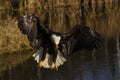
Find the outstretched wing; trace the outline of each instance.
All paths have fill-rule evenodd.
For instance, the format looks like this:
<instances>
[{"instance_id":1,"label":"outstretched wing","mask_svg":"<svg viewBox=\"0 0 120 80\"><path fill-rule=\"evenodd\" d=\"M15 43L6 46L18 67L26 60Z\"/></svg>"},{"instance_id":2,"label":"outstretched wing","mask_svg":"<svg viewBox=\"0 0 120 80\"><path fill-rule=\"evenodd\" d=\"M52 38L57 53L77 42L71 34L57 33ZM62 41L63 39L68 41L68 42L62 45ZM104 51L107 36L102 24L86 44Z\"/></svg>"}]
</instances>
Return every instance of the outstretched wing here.
<instances>
[{"instance_id":1,"label":"outstretched wing","mask_svg":"<svg viewBox=\"0 0 120 80\"><path fill-rule=\"evenodd\" d=\"M100 43L102 40L102 38L100 34L96 32L91 30L89 27L80 25L76 25L78 26L74 26L76 27L70 32L64 35L63 36L63 40L61 40L61 42L63 49L62 47L63 52L68 54L68 55L74 52L84 49L93 50L94 49L98 49L100 47Z\"/></svg>"},{"instance_id":2,"label":"outstretched wing","mask_svg":"<svg viewBox=\"0 0 120 80\"><path fill-rule=\"evenodd\" d=\"M39 18L33 14L27 14L29 15L25 15L19 18L18 21L18 26L20 30L23 34L27 35L30 42L31 47L35 49L37 49L41 46L43 39L42 41L43 38L41 37L45 35L43 34L46 34L48 31L40 22Z\"/></svg>"}]
</instances>

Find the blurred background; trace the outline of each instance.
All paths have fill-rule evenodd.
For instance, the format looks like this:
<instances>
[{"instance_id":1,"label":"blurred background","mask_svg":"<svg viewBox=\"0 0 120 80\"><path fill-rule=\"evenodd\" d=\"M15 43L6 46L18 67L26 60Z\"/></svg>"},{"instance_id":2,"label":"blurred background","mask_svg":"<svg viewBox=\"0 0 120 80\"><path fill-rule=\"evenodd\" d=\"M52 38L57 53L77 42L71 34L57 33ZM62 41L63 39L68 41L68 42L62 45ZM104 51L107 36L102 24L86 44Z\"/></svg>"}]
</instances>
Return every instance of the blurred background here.
<instances>
[{"instance_id":1,"label":"blurred background","mask_svg":"<svg viewBox=\"0 0 120 80\"><path fill-rule=\"evenodd\" d=\"M120 0L0 0L0 80L119 80L119 76L120 76L119 72L120 58ZM53 70L41 69L37 66L36 62L32 59L32 54L36 52L36 51L32 49L29 45L29 43L26 36L21 34L21 33L18 28L17 23L18 18L29 13L33 13L37 15L41 20L41 21L45 26L50 28L52 30L59 32L66 33L70 31L75 25L79 24L83 24L88 26L92 29L98 32L102 35L104 39L100 49L92 51L86 51L84 50L76 53L68 59L68 61L62 66L61 66L57 72Z\"/></svg>"}]
</instances>

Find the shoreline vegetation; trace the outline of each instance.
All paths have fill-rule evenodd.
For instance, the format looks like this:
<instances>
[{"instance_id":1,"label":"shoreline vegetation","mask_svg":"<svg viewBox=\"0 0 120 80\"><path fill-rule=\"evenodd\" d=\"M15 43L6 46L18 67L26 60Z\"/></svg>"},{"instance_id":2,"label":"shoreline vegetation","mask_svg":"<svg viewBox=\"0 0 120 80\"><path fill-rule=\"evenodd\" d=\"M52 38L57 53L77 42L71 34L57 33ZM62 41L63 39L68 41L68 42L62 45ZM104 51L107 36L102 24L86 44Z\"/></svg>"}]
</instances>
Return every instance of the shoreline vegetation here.
<instances>
[{"instance_id":1,"label":"shoreline vegetation","mask_svg":"<svg viewBox=\"0 0 120 80\"><path fill-rule=\"evenodd\" d=\"M24 9L27 5L27 8L35 8L35 9L30 9L30 14L31 13L33 12L40 16L41 21L51 29L55 30L56 31L60 31L64 32L68 31L74 26L77 24L82 23L92 27L94 29L104 34L106 34L107 33L103 30L106 28L109 30L107 34L110 36L110 35L114 35L114 34L119 28L119 24L114 24L115 21L120 21L119 19L120 15L116 13L120 13L120 10L116 9L112 9L115 5L116 4L120 3L120 1L118 0L112 1L114 0L85 0L75 0L77 1L72 0L66 1L68 0L62 0L59 2L60 0L44 0L46 1L40 0L28 0L31 2L29 2L26 0L20 0L20 2L17 1L19 0L6 0L4 1L3 1L6 7L3 7L7 9L5 9L1 11L0 15L0 54L16 52L16 51L32 49L31 48L29 45L29 43L26 36L22 34L21 33L17 26L17 17L24 14L29 12L29 11L23 9L23 7ZM44 6L42 7L53 5L53 7L57 5L59 5L63 6L63 2L65 5L77 5L84 4L84 7L67 7L51 9L37 9L35 7L38 6L36 7ZM16 17L15 13L11 11L11 9L19 9ZM105 27L106 22L109 27ZM3 4L1 5L0 3L0 10L3 5ZM100 25L95 25L97 24L102 24ZM0 2L1 3L2 3L2 0ZM10 10L9 10L8 8L10 8ZM20 10L22 9L24 11ZM99 23L100 21L102 23ZM116 26L116 28L113 27ZM120 22L116 22L119 23L120 23ZM53 3L54 1L54 5ZM94 6L93 4L94 2ZM10 2L11 1L13 2ZM67 2L64 2L65 1ZM32 6L33 5L35 6ZM99 22L98 21L99 19Z\"/></svg>"}]
</instances>

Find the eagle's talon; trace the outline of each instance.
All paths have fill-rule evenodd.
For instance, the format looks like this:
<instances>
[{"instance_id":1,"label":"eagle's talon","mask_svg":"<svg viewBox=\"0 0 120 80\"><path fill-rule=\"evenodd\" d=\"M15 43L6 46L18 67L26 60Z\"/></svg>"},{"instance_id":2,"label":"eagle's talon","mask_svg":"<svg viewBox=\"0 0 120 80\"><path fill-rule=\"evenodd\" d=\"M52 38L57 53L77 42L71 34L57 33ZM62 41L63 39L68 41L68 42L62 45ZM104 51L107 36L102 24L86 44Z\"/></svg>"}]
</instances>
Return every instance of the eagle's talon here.
<instances>
[{"instance_id":1,"label":"eagle's talon","mask_svg":"<svg viewBox=\"0 0 120 80\"><path fill-rule=\"evenodd\" d=\"M54 69L57 71L58 71L58 67L55 63L54 65Z\"/></svg>"},{"instance_id":2,"label":"eagle's talon","mask_svg":"<svg viewBox=\"0 0 120 80\"><path fill-rule=\"evenodd\" d=\"M42 67L43 65L43 61L40 61L39 63L39 67Z\"/></svg>"}]
</instances>

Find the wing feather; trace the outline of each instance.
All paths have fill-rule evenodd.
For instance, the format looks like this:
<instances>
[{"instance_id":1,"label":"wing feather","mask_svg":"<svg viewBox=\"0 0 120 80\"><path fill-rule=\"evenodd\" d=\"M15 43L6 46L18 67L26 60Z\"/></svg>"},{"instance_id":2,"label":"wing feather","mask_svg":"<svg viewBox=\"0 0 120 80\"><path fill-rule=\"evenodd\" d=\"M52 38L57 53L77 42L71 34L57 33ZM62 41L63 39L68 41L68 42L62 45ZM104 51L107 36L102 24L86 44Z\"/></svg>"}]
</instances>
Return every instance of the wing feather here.
<instances>
[{"instance_id":1,"label":"wing feather","mask_svg":"<svg viewBox=\"0 0 120 80\"><path fill-rule=\"evenodd\" d=\"M33 14L28 14L26 15L25 15L19 18L18 21L18 26L21 32L29 37L28 38L28 39L32 48L36 49L40 48L41 44L42 45L44 33L45 35L48 31L47 28L44 27L44 25L42 25L38 17Z\"/></svg>"},{"instance_id":2,"label":"wing feather","mask_svg":"<svg viewBox=\"0 0 120 80\"><path fill-rule=\"evenodd\" d=\"M75 26L73 30L68 33L63 35L63 40L61 40L61 43L66 45L70 51L67 52L70 52L66 54L70 54L80 50L85 49L89 50L98 49L100 46L101 41L102 43L102 38L100 34L95 31L91 30L89 27L81 25L76 25L78 26ZM61 48L63 49L68 49L66 48ZM62 50L64 51L66 50Z\"/></svg>"}]
</instances>

